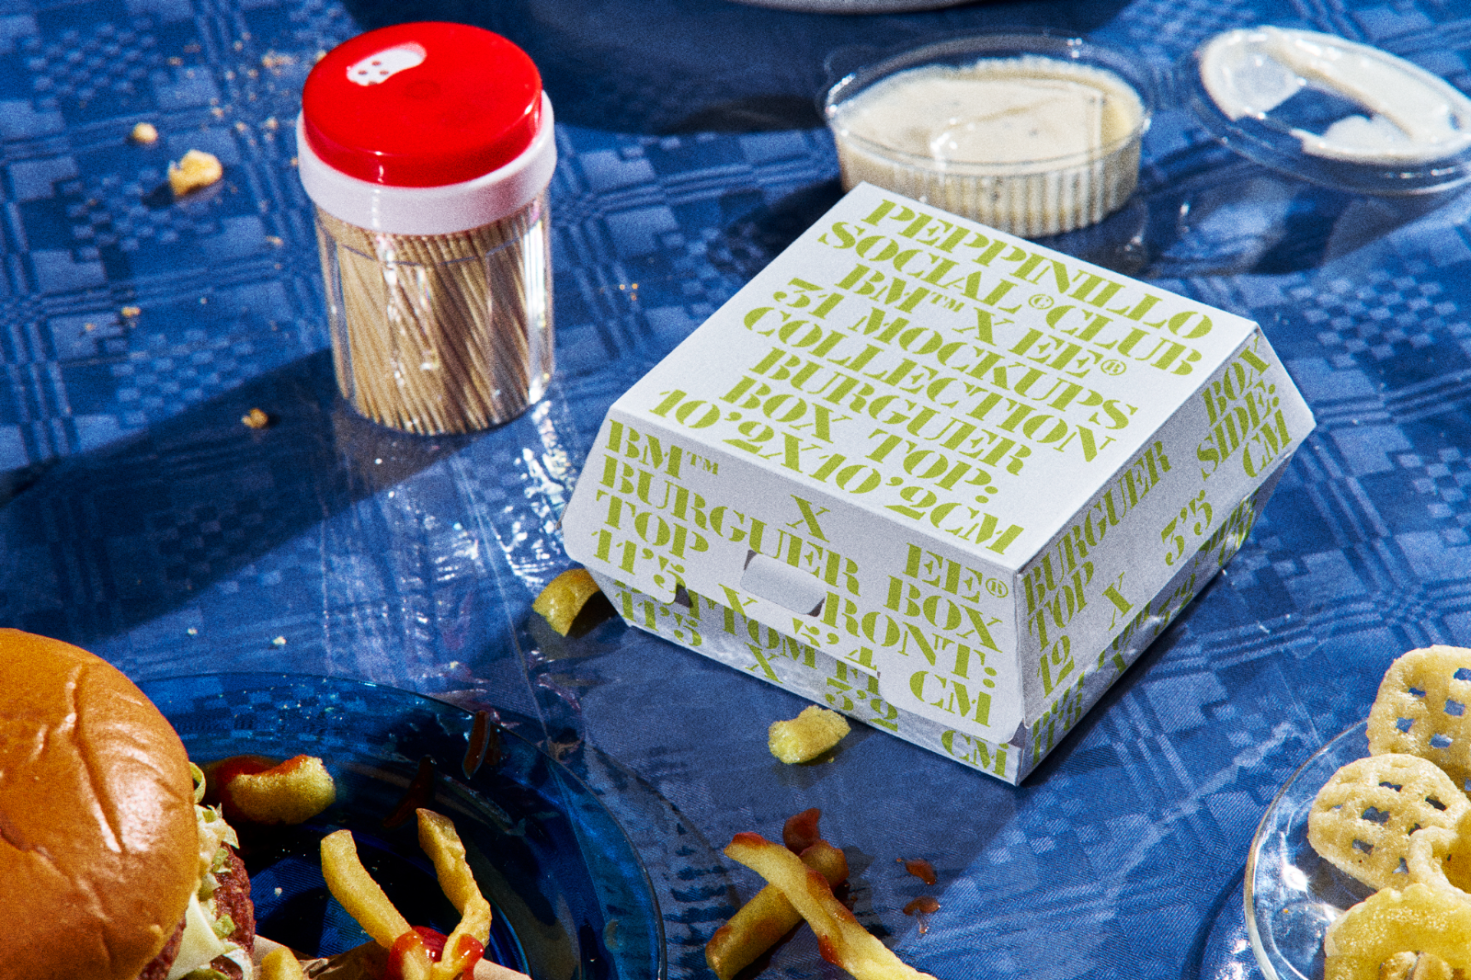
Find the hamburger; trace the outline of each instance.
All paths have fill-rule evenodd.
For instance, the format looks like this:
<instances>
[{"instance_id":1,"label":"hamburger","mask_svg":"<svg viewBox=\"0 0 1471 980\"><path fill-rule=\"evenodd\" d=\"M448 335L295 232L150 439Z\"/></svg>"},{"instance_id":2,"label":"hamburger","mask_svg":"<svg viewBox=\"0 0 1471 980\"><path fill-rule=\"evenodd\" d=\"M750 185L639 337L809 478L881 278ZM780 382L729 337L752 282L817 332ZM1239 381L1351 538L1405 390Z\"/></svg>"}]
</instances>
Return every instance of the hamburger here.
<instances>
[{"instance_id":1,"label":"hamburger","mask_svg":"<svg viewBox=\"0 0 1471 980\"><path fill-rule=\"evenodd\" d=\"M203 778L168 721L126 676L100 658L69 644L12 629L0 629L0 924L0 977L24 980L251 980L255 919L235 833L215 809L201 805Z\"/></svg>"}]
</instances>

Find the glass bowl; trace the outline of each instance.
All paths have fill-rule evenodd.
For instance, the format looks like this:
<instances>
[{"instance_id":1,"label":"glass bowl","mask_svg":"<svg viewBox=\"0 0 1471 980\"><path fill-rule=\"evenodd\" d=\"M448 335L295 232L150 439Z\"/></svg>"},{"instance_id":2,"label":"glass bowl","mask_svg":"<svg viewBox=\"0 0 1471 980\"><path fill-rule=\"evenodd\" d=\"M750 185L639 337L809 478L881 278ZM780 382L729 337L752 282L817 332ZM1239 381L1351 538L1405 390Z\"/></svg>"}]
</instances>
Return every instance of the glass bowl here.
<instances>
[{"instance_id":1,"label":"glass bowl","mask_svg":"<svg viewBox=\"0 0 1471 980\"><path fill-rule=\"evenodd\" d=\"M1368 897L1372 890L1319 857L1307 840L1308 817L1319 790L1344 764L1369 755L1365 722L1360 722L1322 746L1290 777L1268 807L1252 841L1244 876L1245 921L1252 948L1266 980L1315 980L1323 976L1323 937L1329 925L1346 909Z\"/></svg>"}]
</instances>

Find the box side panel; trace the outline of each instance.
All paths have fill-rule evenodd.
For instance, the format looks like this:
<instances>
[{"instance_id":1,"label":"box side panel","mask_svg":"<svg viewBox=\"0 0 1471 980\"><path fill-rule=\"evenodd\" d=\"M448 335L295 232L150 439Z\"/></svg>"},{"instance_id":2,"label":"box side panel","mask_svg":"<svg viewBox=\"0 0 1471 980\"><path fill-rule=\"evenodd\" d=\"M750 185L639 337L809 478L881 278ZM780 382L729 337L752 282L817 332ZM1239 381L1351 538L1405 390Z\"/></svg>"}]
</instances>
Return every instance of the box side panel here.
<instances>
[{"instance_id":1,"label":"box side panel","mask_svg":"<svg viewBox=\"0 0 1471 980\"><path fill-rule=\"evenodd\" d=\"M1313 428L1313 418L1263 334L1258 329L1202 384L1196 396L1181 405L1150 446L1107 483L1040 556L1023 570L1017 587L1022 625L1018 632L1028 722L1041 718L1075 679L1079 652L1102 649L1124 632L1150 599L1166 589L1205 541L1226 525L1292 455Z\"/></svg>"},{"instance_id":2,"label":"box side panel","mask_svg":"<svg viewBox=\"0 0 1471 980\"><path fill-rule=\"evenodd\" d=\"M1021 763L1023 777L1037 765L1175 619L1233 557L1244 542L1287 467L1289 460L1281 457L1274 464L1260 485L1216 524L1215 529L1190 557L1177 564L1175 573L1150 600L1138 606L1135 616L1095 654L1074 659L1062 694L1049 702L1041 716L1028 724L1026 754Z\"/></svg>"}]
</instances>

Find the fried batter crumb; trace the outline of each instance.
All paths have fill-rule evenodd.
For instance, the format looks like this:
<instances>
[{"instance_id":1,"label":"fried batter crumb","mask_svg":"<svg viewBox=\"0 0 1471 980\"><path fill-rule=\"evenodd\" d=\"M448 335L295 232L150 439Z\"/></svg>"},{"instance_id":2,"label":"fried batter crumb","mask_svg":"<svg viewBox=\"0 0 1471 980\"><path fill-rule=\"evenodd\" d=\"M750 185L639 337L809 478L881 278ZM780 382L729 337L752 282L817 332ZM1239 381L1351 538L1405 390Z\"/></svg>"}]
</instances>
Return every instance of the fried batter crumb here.
<instances>
[{"instance_id":1,"label":"fried batter crumb","mask_svg":"<svg viewBox=\"0 0 1471 980\"><path fill-rule=\"evenodd\" d=\"M218 158L211 154L192 148L176 163L170 162L168 174L169 183L175 196L179 197L217 182L223 177L223 168Z\"/></svg>"}]
</instances>

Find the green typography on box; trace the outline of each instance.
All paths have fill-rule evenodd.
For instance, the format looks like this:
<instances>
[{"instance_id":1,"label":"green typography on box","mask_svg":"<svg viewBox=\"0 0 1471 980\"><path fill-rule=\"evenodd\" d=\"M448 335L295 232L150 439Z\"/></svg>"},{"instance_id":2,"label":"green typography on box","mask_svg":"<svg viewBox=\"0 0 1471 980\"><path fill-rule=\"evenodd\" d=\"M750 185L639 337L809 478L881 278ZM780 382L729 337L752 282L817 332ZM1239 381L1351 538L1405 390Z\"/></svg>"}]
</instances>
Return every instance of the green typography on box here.
<instances>
[{"instance_id":1,"label":"green typography on box","mask_svg":"<svg viewBox=\"0 0 1471 980\"><path fill-rule=\"evenodd\" d=\"M992 745L1012 744L1077 699L1083 668L1181 589L1183 568L1209 579L1196 559L1248 511L1254 515L1313 421L1262 332L1249 321L865 185L856 188L613 405L563 520L568 552L600 576L661 603L711 603L827 656L872 686L884 705Z\"/></svg>"}]
</instances>

